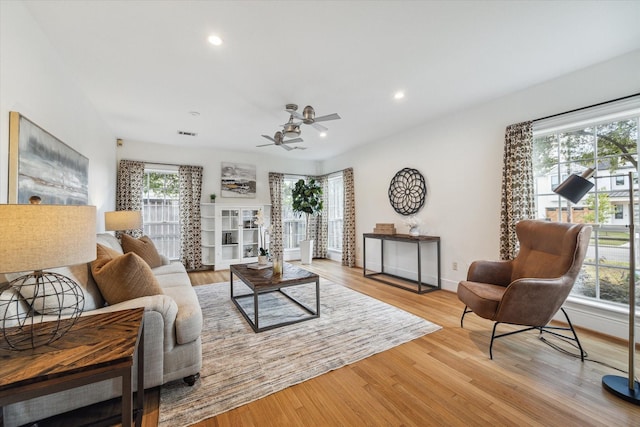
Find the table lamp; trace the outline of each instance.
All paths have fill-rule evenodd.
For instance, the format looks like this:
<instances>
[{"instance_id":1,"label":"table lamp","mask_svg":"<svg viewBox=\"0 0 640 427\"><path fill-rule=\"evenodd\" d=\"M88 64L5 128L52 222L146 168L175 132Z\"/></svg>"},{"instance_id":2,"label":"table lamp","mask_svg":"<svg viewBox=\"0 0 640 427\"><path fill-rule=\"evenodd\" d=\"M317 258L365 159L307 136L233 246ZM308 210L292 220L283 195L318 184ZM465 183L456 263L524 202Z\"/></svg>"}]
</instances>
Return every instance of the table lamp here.
<instances>
[{"instance_id":1,"label":"table lamp","mask_svg":"<svg viewBox=\"0 0 640 427\"><path fill-rule=\"evenodd\" d=\"M118 231L140 229L142 226L142 218L141 211L132 211L123 210L117 211L105 212L105 229L108 231Z\"/></svg>"},{"instance_id":2,"label":"table lamp","mask_svg":"<svg viewBox=\"0 0 640 427\"><path fill-rule=\"evenodd\" d=\"M602 384L605 389L618 397L640 406L640 384L635 379L635 282L635 226L633 172L628 172L629 186L629 215L630 219L629 230L629 241L630 245L629 254L629 320L628 363L628 378L615 375L607 375L602 377ZM588 168L581 176L574 174L570 176L553 191L574 203L578 203L595 184L587 180L594 175L594 169ZM608 179L617 175L603 177ZM593 179L599 179L595 175Z\"/></svg>"},{"instance_id":3,"label":"table lamp","mask_svg":"<svg viewBox=\"0 0 640 427\"><path fill-rule=\"evenodd\" d=\"M15 350L30 349L49 344L59 338L71 328L84 309L84 295L80 286L68 277L44 269L67 266L90 262L96 258L96 210L95 206L0 204L0 273L30 272L0 286L0 333L5 342L0 339L0 345Z\"/></svg>"}]
</instances>

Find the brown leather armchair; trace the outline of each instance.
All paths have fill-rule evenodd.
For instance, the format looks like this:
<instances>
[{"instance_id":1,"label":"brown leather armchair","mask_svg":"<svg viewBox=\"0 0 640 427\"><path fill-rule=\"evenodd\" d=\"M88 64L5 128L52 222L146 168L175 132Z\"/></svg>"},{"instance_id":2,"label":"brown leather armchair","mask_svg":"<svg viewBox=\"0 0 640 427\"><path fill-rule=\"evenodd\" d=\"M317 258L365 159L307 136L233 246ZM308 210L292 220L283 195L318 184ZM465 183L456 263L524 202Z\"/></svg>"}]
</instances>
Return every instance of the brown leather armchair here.
<instances>
[{"instance_id":1,"label":"brown leather armchair","mask_svg":"<svg viewBox=\"0 0 640 427\"><path fill-rule=\"evenodd\" d=\"M561 307L569 294L581 268L588 246L592 227L588 225L531 220L522 220L516 226L516 231L520 244L520 249L516 258L510 261L474 261L468 271L467 280L459 282L457 290L458 297L466 306L461 318L461 328L467 312L475 312L478 316L495 321L489 350L491 360L493 342L497 338L535 329L574 341L579 349L582 361L585 355L576 333L565 310ZM552 327L547 325L559 309L564 313L569 327ZM496 335L496 326L501 323L529 326L524 329ZM571 331L573 338L554 331L557 330Z\"/></svg>"}]
</instances>

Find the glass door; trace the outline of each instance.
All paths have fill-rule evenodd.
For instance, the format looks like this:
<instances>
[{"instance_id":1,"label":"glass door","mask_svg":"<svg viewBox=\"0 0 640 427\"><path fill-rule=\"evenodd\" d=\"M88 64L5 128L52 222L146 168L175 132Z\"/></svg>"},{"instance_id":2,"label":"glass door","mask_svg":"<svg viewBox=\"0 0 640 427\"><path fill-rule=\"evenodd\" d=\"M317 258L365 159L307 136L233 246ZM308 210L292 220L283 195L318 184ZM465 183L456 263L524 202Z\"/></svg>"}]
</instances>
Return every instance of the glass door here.
<instances>
[{"instance_id":1,"label":"glass door","mask_svg":"<svg viewBox=\"0 0 640 427\"><path fill-rule=\"evenodd\" d=\"M236 209L224 209L220 211L221 219L221 256L223 261L238 259L241 257L239 253L239 211Z\"/></svg>"},{"instance_id":2,"label":"glass door","mask_svg":"<svg viewBox=\"0 0 640 427\"><path fill-rule=\"evenodd\" d=\"M259 241L258 232L259 230L256 224L256 218L258 211L257 209L242 209L242 229L243 237L242 241L243 245L242 250L242 258L252 258L258 256Z\"/></svg>"}]
</instances>

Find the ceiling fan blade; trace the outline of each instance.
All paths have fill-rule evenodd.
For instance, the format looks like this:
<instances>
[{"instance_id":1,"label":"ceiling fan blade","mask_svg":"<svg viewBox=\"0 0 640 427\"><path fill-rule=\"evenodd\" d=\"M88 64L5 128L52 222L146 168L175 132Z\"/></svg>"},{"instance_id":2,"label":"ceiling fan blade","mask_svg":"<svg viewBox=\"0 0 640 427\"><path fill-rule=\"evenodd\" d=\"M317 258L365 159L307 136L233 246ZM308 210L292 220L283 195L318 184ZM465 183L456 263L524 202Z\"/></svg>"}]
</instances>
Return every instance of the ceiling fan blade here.
<instances>
[{"instance_id":1,"label":"ceiling fan blade","mask_svg":"<svg viewBox=\"0 0 640 427\"><path fill-rule=\"evenodd\" d=\"M308 149L306 147L302 147L296 146L296 147L291 148L293 149L304 150Z\"/></svg>"},{"instance_id":2,"label":"ceiling fan blade","mask_svg":"<svg viewBox=\"0 0 640 427\"><path fill-rule=\"evenodd\" d=\"M274 143L276 142L275 139L270 136L266 135L260 135L263 137L269 140L274 142Z\"/></svg>"},{"instance_id":3,"label":"ceiling fan blade","mask_svg":"<svg viewBox=\"0 0 640 427\"><path fill-rule=\"evenodd\" d=\"M328 131L328 128L320 124L314 122L314 123L311 124L314 128L321 132L325 132Z\"/></svg>"},{"instance_id":4,"label":"ceiling fan blade","mask_svg":"<svg viewBox=\"0 0 640 427\"><path fill-rule=\"evenodd\" d=\"M282 141L283 144L296 143L303 142L303 139L301 138L295 138L286 141Z\"/></svg>"},{"instance_id":5,"label":"ceiling fan blade","mask_svg":"<svg viewBox=\"0 0 640 427\"><path fill-rule=\"evenodd\" d=\"M293 150L294 148L288 146L284 144L279 145L286 150L289 151Z\"/></svg>"},{"instance_id":6,"label":"ceiling fan blade","mask_svg":"<svg viewBox=\"0 0 640 427\"><path fill-rule=\"evenodd\" d=\"M323 121L335 120L340 119L342 118L336 113L333 113L333 114L317 117L313 120L316 122Z\"/></svg>"},{"instance_id":7,"label":"ceiling fan blade","mask_svg":"<svg viewBox=\"0 0 640 427\"><path fill-rule=\"evenodd\" d=\"M267 146L276 145L274 144L268 143L270 144L265 144L255 146L257 147L263 147Z\"/></svg>"}]
</instances>

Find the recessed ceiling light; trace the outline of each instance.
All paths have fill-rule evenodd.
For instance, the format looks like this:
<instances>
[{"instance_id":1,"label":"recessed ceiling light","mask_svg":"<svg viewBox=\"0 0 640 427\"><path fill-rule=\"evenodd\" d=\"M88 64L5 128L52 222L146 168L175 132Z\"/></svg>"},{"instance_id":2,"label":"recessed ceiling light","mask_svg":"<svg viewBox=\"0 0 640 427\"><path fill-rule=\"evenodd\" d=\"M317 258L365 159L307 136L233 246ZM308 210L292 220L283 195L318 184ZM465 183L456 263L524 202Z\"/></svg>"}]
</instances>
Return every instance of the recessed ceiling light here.
<instances>
[{"instance_id":1,"label":"recessed ceiling light","mask_svg":"<svg viewBox=\"0 0 640 427\"><path fill-rule=\"evenodd\" d=\"M200 116L200 113L196 111L191 111L188 113L194 117L196 117Z\"/></svg>"},{"instance_id":2,"label":"recessed ceiling light","mask_svg":"<svg viewBox=\"0 0 640 427\"><path fill-rule=\"evenodd\" d=\"M219 46L222 45L223 41L219 36L213 34L208 37L209 44L210 43L215 46Z\"/></svg>"},{"instance_id":3,"label":"recessed ceiling light","mask_svg":"<svg viewBox=\"0 0 640 427\"><path fill-rule=\"evenodd\" d=\"M396 91L394 95L394 99L399 100L404 98L405 96L405 95L404 91Z\"/></svg>"},{"instance_id":4,"label":"recessed ceiling light","mask_svg":"<svg viewBox=\"0 0 640 427\"><path fill-rule=\"evenodd\" d=\"M327 133L323 131L324 132L320 132L319 136L322 138L325 138L327 135Z\"/></svg>"}]
</instances>

